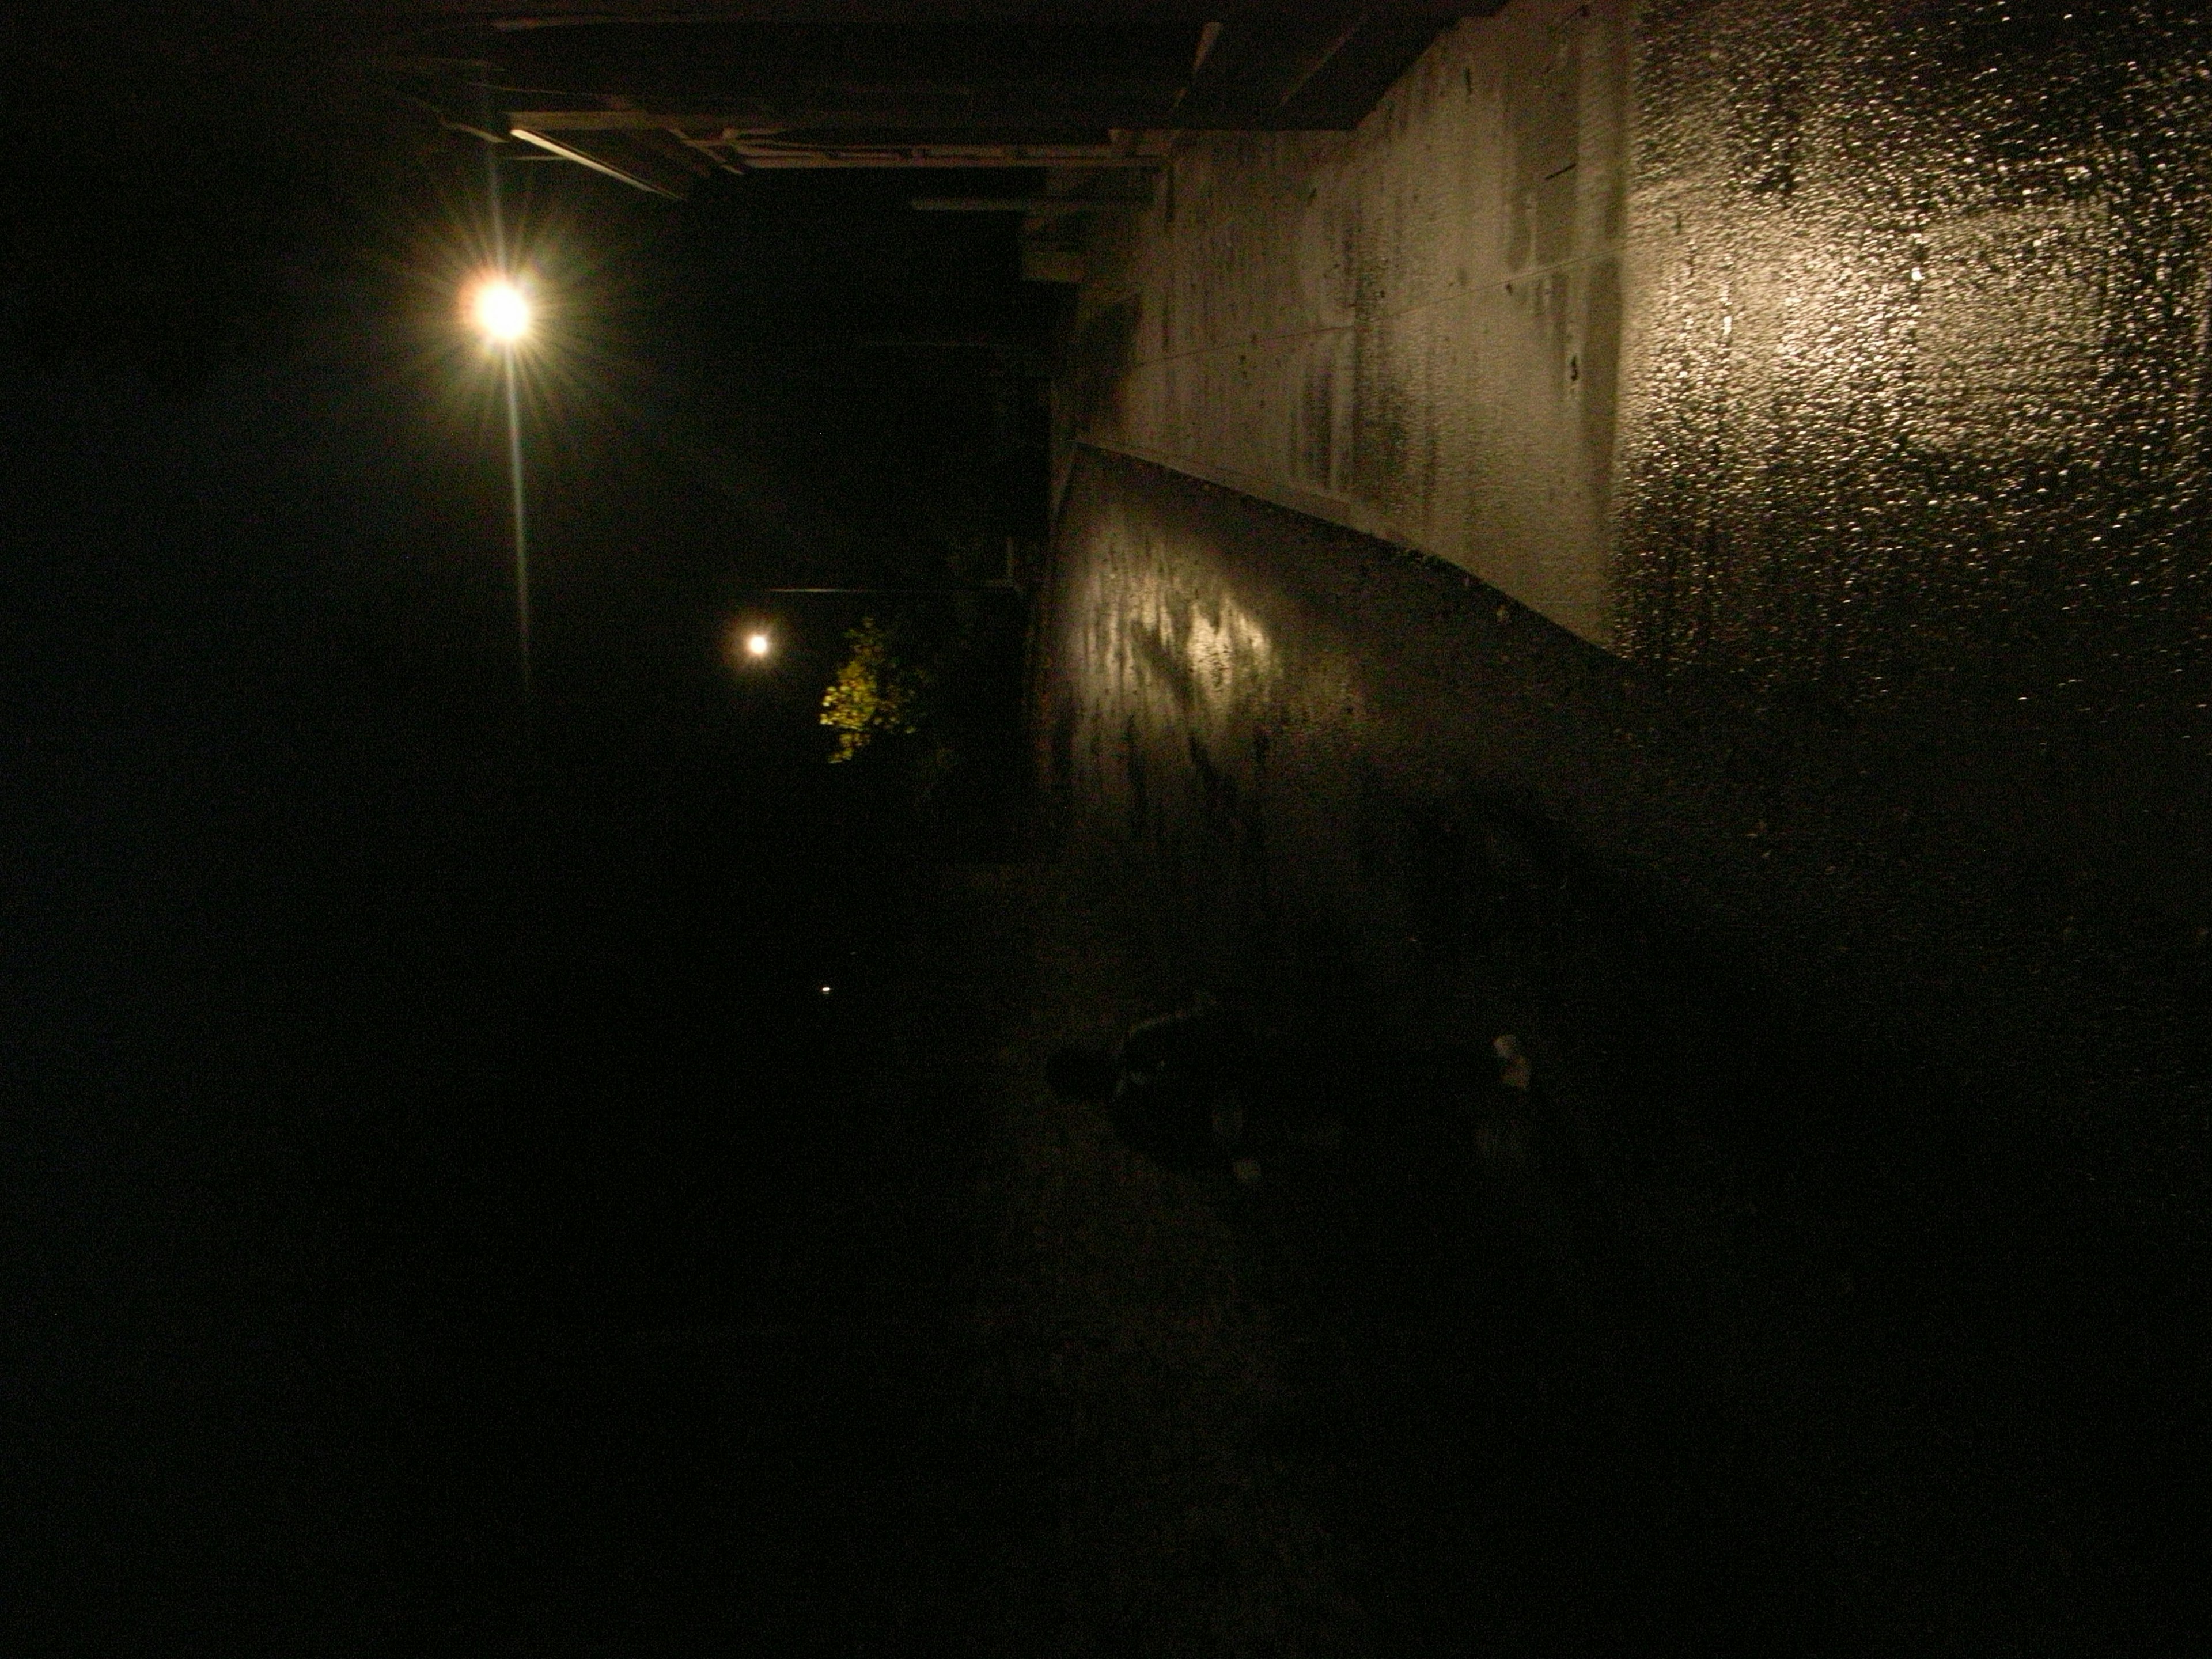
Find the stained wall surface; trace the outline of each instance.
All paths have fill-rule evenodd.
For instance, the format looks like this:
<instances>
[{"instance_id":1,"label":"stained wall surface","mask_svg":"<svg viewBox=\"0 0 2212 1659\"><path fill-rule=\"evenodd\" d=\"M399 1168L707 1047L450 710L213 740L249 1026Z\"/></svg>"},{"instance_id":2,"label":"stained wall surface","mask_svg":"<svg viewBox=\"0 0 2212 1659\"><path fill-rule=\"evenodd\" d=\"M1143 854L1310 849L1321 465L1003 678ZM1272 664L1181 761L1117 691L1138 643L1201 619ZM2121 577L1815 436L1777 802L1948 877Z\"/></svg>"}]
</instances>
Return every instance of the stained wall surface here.
<instances>
[{"instance_id":1,"label":"stained wall surface","mask_svg":"<svg viewBox=\"0 0 2212 1659\"><path fill-rule=\"evenodd\" d=\"M2028 695L2118 707L2155 684L2187 694L2204 636L2208 301L2204 184L2212 169L2212 27L2199 8L2004 0L1869 7L1845 0L1680 0L1638 7L1517 3L1443 37L1354 134L1207 137L1178 160L1148 216L1095 247L1070 400L1079 433L1458 563L1588 639L1639 658L1889 696L1922 679L1969 675Z\"/></svg>"}]
</instances>

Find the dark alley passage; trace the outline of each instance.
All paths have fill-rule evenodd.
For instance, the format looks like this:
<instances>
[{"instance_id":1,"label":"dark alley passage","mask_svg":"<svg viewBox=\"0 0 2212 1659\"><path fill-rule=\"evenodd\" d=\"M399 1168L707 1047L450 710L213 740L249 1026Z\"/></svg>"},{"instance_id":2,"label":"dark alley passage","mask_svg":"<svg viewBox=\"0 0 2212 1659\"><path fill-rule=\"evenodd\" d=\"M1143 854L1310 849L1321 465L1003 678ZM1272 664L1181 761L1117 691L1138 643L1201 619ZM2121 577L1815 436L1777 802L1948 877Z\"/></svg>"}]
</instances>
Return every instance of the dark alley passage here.
<instances>
[{"instance_id":1,"label":"dark alley passage","mask_svg":"<svg viewBox=\"0 0 2212 1659\"><path fill-rule=\"evenodd\" d=\"M775 1656L2179 1659L2207 1650L2212 1264L2212 9L2162 0L329 0L77 4L7 33L0 90L21 140L0 199L0 1659Z\"/></svg>"},{"instance_id":2,"label":"dark alley passage","mask_svg":"<svg viewBox=\"0 0 2212 1659\"><path fill-rule=\"evenodd\" d=\"M905 1129L886 1092L867 999L906 970L896 955L918 890L891 874L896 844L868 822L866 781L790 770L710 725L564 720L547 716L536 773L501 780L501 750L393 731L389 713L352 726L354 743L407 754L414 775L396 779L361 752L285 786L308 820L379 810L386 839L364 854L295 830L288 855L303 880L332 854L349 880L385 891L374 927L304 939L275 961L203 956L190 982L112 983L97 1001L21 978L8 1012L12 1097L46 1109L10 1124L5 1643L12 1652L600 1651L610 1640L686 1653L739 1636L790 1651L845 1651L930 1624L971 1536L957 1492L989 1488L971 1437L945 1441L970 1364L950 1279L970 1255L949 1131ZM88 1156L81 1127L106 1113L122 1137ZM437 796L490 767L458 805Z\"/></svg>"}]
</instances>

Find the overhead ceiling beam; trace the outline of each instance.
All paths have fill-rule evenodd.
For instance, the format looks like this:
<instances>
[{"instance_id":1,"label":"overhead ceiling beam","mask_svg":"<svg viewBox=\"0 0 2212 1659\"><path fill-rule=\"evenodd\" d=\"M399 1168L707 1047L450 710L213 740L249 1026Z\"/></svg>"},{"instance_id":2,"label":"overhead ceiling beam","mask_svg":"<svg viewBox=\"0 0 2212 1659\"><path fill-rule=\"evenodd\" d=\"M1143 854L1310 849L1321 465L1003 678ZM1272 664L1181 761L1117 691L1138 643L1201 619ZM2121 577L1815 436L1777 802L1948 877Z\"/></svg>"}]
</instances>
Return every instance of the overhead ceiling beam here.
<instances>
[{"instance_id":1,"label":"overhead ceiling beam","mask_svg":"<svg viewBox=\"0 0 2212 1659\"><path fill-rule=\"evenodd\" d=\"M803 14L771 0L655 5L653 0L584 0L556 9L424 0L414 15L442 16L437 57L398 70L431 85L437 102L529 100L489 128L655 194L684 195L703 171L829 167L1152 167L1164 161L1175 131L1352 128L1452 17L1496 11L1494 0L812 0Z\"/></svg>"},{"instance_id":2,"label":"overhead ceiling beam","mask_svg":"<svg viewBox=\"0 0 2212 1659\"><path fill-rule=\"evenodd\" d=\"M1087 27L1186 27L1194 32L1208 21L1340 20L1362 9L1380 19L1444 19L1493 15L1504 0L1372 0L1364 9L1351 0L810 0L802 7L788 0L569 0L559 4L532 3L531 0L382 0L381 9L396 19L420 24L476 25L518 33L605 25L790 24L795 13L831 27L897 30L983 23L1031 30Z\"/></svg>"},{"instance_id":3,"label":"overhead ceiling beam","mask_svg":"<svg viewBox=\"0 0 2212 1659\"><path fill-rule=\"evenodd\" d=\"M1162 128L1174 124L1175 86L1170 82L1146 88L1085 88L1079 86L878 86L794 83L765 89L730 85L689 94L635 83L618 94L580 90L556 97L542 95L550 81L529 82L538 95L507 94L530 103L529 115L559 118L566 131L692 126L768 131L835 128L1073 131Z\"/></svg>"},{"instance_id":4,"label":"overhead ceiling beam","mask_svg":"<svg viewBox=\"0 0 2212 1659\"><path fill-rule=\"evenodd\" d=\"M1182 130L1348 130L1358 123L1388 88L1449 23L1436 18L1401 19L1378 8L1334 19L1304 19L1294 16L1224 24L1209 33L1170 123Z\"/></svg>"},{"instance_id":5,"label":"overhead ceiling beam","mask_svg":"<svg viewBox=\"0 0 2212 1659\"><path fill-rule=\"evenodd\" d=\"M560 138L521 124L512 126L512 137L552 155L578 164L645 191L676 200L688 194L702 173L712 173L697 158L673 146L663 150L656 135L617 133L606 135L570 134Z\"/></svg>"},{"instance_id":6,"label":"overhead ceiling beam","mask_svg":"<svg viewBox=\"0 0 2212 1659\"><path fill-rule=\"evenodd\" d=\"M909 203L915 210L945 212L1018 212L1026 215L1054 215L1098 211L1139 211L1149 204L1146 200L1079 196L1000 196L976 198L919 198Z\"/></svg>"},{"instance_id":7,"label":"overhead ceiling beam","mask_svg":"<svg viewBox=\"0 0 2212 1659\"><path fill-rule=\"evenodd\" d=\"M703 138L686 135L686 141L736 171L793 168L1023 168L1137 169L1158 167L1167 158L1164 134L1157 143L1133 149L1113 144L951 142L853 142L832 135Z\"/></svg>"}]
</instances>

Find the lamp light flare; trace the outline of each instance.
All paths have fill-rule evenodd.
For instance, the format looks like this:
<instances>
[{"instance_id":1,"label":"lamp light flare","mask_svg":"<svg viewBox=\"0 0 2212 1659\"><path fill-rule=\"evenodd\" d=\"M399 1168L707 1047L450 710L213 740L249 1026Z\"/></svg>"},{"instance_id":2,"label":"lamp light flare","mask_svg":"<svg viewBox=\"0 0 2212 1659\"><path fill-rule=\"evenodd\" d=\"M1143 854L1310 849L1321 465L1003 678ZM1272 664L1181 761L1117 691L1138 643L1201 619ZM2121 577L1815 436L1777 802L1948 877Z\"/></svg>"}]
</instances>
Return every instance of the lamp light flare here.
<instances>
[{"instance_id":1,"label":"lamp light flare","mask_svg":"<svg viewBox=\"0 0 2212 1659\"><path fill-rule=\"evenodd\" d=\"M746 635L744 641L744 648L748 655L756 659L764 658L770 653L772 643L769 636L766 632L756 630Z\"/></svg>"},{"instance_id":2,"label":"lamp light flare","mask_svg":"<svg viewBox=\"0 0 2212 1659\"><path fill-rule=\"evenodd\" d=\"M489 341L500 344L514 344L528 334L532 323L532 308L527 296L513 281L495 276L483 281L473 291L470 309L473 323Z\"/></svg>"}]
</instances>

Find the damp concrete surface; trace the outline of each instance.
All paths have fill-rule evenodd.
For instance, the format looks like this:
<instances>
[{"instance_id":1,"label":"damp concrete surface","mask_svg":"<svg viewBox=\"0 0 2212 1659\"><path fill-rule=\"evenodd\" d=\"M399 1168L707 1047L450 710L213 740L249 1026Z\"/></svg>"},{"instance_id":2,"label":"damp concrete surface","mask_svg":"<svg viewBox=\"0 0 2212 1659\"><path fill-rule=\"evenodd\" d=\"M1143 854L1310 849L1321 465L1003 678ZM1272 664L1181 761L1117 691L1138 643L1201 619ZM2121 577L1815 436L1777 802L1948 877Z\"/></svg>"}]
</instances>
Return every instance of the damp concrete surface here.
<instances>
[{"instance_id":1,"label":"damp concrete surface","mask_svg":"<svg viewBox=\"0 0 2212 1659\"><path fill-rule=\"evenodd\" d=\"M1127 457L1081 451L1073 460L1036 667L1047 840L1100 896L1156 1007L1201 986L1237 999L1290 1054L1377 1056L1357 1154L1245 1194L1250 1239L1277 1242L1279 1335L1306 1391L1282 1422L1334 1536L1355 1540L1385 1650L1452 1651L1488 1630L1503 1650L2115 1651L2185 1646L2185 1566L2204 1552L2191 1401L2208 1356L2189 1306L2203 1258L2202 963L2144 908L2038 884L2030 872L2072 850L2110 780L2044 769L2026 720L1967 733L1622 663L1443 563ZM1404 1087L1387 1055L1484 1053L1510 1032L1543 1088L1520 1097L1472 1062L1458 1084ZM2192 782L2118 752L2124 787L2186 799Z\"/></svg>"}]
</instances>

